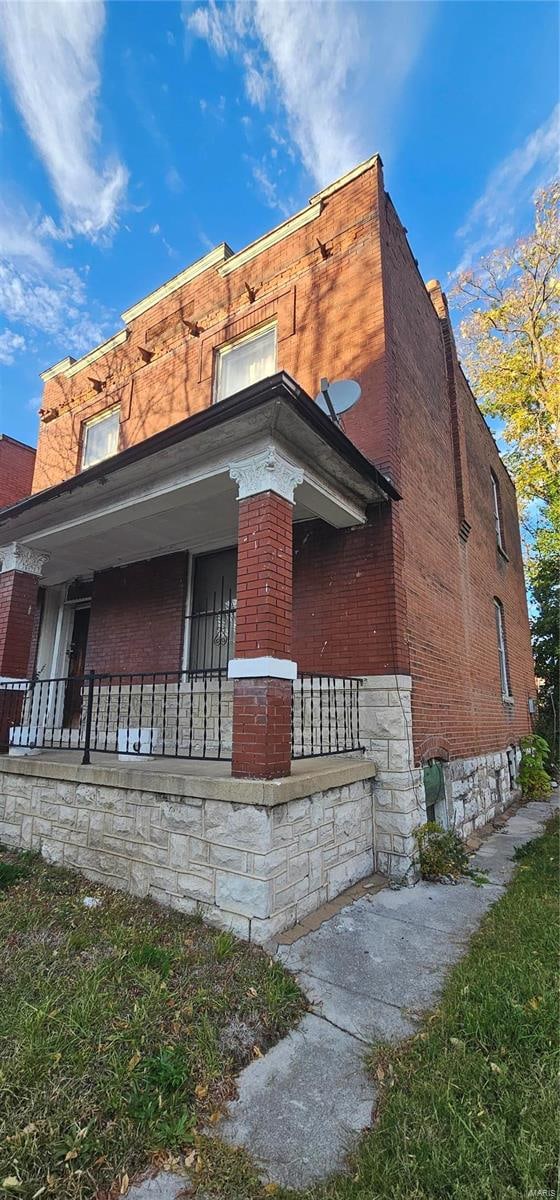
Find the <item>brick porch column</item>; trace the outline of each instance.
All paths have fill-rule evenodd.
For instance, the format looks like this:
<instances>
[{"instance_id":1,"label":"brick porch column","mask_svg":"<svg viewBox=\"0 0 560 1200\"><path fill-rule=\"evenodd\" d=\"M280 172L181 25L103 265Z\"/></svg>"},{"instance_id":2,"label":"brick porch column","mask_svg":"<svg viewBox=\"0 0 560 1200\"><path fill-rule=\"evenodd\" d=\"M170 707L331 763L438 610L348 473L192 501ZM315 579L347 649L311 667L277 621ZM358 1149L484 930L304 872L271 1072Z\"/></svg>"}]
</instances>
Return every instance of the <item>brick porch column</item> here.
<instances>
[{"instance_id":1,"label":"brick porch column","mask_svg":"<svg viewBox=\"0 0 560 1200\"><path fill-rule=\"evenodd\" d=\"M291 659L292 597L292 513L295 487L303 481L303 471L292 463L273 445L262 452L230 465L230 475L238 483L239 492L236 640L235 657L229 664L229 677L234 680L232 774L237 777L268 779L290 775L291 767L291 716L292 682L298 670Z\"/></svg>"},{"instance_id":2,"label":"brick porch column","mask_svg":"<svg viewBox=\"0 0 560 1200\"><path fill-rule=\"evenodd\" d=\"M26 678L28 673L39 581L48 555L14 543L0 550L0 680Z\"/></svg>"},{"instance_id":3,"label":"brick porch column","mask_svg":"<svg viewBox=\"0 0 560 1200\"><path fill-rule=\"evenodd\" d=\"M5 752L8 748L10 726L20 724L24 696L24 692L12 687L2 687L2 683L12 683L28 676L29 664L36 608L38 584L47 556L14 543L4 548L0 548L0 752Z\"/></svg>"}]
</instances>

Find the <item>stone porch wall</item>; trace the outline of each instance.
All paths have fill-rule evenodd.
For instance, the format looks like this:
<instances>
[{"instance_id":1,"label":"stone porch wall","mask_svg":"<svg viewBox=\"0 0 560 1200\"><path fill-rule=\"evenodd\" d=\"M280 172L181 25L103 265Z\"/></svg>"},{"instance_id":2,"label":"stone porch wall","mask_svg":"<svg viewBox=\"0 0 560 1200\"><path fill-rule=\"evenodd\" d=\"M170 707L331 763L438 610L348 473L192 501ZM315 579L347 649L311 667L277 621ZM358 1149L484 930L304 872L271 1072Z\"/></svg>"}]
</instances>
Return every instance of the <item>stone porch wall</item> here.
<instances>
[{"instance_id":1,"label":"stone porch wall","mask_svg":"<svg viewBox=\"0 0 560 1200\"><path fill-rule=\"evenodd\" d=\"M355 762L332 768L337 785L320 787L321 773L315 773L313 792L304 796L305 780L287 781L288 787L230 780L159 776L159 791L139 784L141 771L45 764L36 759L0 763L0 842L39 851L49 862L76 869L92 880L144 896L189 913L201 911L206 920L259 943L284 930L373 870L372 765ZM235 797L258 795L267 802L261 804L212 798L219 792ZM294 798L275 803L291 792ZM173 794L187 787L187 794Z\"/></svg>"},{"instance_id":2,"label":"stone porch wall","mask_svg":"<svg viewBox=\"0 0 560 1200\"><path fill-rule=\"evenodd\" d=\"M411 702L412 682L410 675L393 675L366 676L360 691L360 740L365 749L365 757L377 764L377 773L373 791L375 811L375 837L376 869L384 874L411 882L416 878L414 829L426 821L426 814L422 770L414 766Z\"/></svg>"},{"instance_id":3,"label":"stone porch wall","mask_svg":"<svg viewBox=\"0 0 560 1200\"><path fill-rule=\"evenodd\" d=\"M412 678L406 675L366 676L360 692L360 739L367 757L375 762L378 768L373 790L375 813L375 866L382 873L412 883L416 878L414 829L427 821L422 768L415 766L412 736ZM436 818L444 827L453 828L465 838L506 808L520 795L516 782L520 754L519 747L510 747L484 756L456 759L444 764L446 798L438 807ZM513 756L515 782L511 782L509 754Z\"/></svg>"}]
</instances>

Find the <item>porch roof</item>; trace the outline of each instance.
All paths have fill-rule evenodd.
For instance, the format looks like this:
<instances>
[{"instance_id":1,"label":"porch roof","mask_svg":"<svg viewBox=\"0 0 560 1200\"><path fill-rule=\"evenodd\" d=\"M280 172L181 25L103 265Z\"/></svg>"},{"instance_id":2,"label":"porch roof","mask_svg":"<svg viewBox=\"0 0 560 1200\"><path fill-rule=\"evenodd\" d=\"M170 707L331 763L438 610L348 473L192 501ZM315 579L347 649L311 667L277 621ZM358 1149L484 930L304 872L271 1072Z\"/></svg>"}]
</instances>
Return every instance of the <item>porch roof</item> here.
<instances>
[{"instance_id":1,"label":"porch roof","mask_svg":"<svg viewBox=\"0 0 560 1200\"><path fill-rule=\"evenodd\" d=\"M16 542L50 555L44 573L45 583L54 583L119 564L185 549L201 552L236 542L237 526L236 488L228 473L231 461L257 453L272 442L304 471L304 481L296 490L294 521L319 517L338 528L364 523L369 504L400 498L394 487L286 373L279 373L182 421L55 486L35 494L0 512L0 546Z\"/></svg>"}]
</instances>

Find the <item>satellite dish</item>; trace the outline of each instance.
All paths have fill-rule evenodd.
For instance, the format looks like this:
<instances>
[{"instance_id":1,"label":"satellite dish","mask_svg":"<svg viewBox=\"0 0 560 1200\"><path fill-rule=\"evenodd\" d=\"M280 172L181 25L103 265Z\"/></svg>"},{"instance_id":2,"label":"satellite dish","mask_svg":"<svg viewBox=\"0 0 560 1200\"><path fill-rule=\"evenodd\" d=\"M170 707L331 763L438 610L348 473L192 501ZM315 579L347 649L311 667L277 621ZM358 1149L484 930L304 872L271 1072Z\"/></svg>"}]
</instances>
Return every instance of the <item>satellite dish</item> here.
<instances>
[{"instance_id":1,"label":"satellite dish","mask_svg":"<svg viewBox=\"0 0 560 1200\"><path fill-rule=\"evenodd\" d=\"M349 379L329 383L329 379L323 378L320 385L321 389L316 398L316 404L338 425L338 418L355 404L361 396L361 387L356 381Z\"/></svg>"}]
</instances>

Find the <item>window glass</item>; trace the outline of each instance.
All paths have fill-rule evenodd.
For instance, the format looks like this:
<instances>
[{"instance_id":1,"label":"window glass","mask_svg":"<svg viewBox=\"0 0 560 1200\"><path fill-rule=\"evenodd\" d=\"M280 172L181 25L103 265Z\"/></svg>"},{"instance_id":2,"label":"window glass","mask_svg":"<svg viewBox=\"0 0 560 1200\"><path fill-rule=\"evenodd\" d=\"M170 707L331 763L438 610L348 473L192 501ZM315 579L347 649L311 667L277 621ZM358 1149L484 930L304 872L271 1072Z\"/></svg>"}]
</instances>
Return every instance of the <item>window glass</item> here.
<instances>
[{"instance_id":1,"label":"window glass","mask_svg":"<svg viewBox=\"0 0 560 1200\"><path fill-rule=\"evenodd\" d=\"M92 420L85 425L84 432L82 460L82 469L87 468L117 453L119 433L119 409L113 409L112 411Z\"/></svg>"},{"instance_id":2,"label":"window glass","mask_svg":"<svg viewBox=\"0 0 560 1200\"><path fill-rule=\"evenodd\" d=\"M493 495L494 512L496 535L497 544L499 548L503 550L504 548L501 520L500 504L499 485L497 479L492 471L491 476Z\"/></svg>"},{"instance_id":3,"label":"window glass","mask_svg":"<svg viewBox=\"0 0 560 1200\"><path fill-rule=\"evenodd\" d=\"M502 603L498 600L494 600L495 607L496 625L502 694L505 696L510 696L510 690L506 647L504 617Z\"/></svg>"},{"instance_id":4,"label":"window glass","mask_svg":"<svg viewBox=\"0 0 560 1200\"><path fill-rule=\"evenodd\" d=\"M215 394L215 401L219 401L275 373L276 367L276 327L272 326L220 350L217 359L217 374Z\"/></svg>"}]
</instances>

